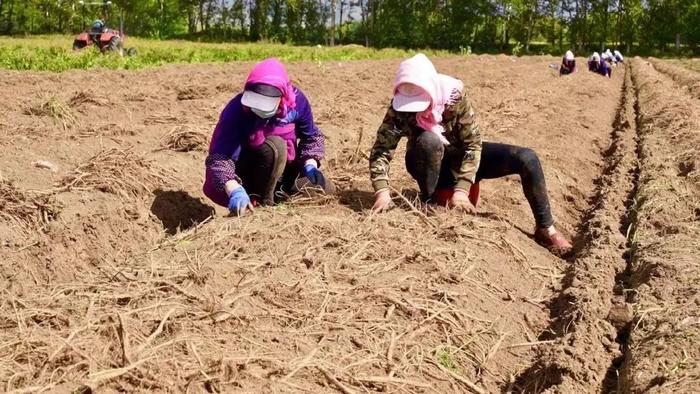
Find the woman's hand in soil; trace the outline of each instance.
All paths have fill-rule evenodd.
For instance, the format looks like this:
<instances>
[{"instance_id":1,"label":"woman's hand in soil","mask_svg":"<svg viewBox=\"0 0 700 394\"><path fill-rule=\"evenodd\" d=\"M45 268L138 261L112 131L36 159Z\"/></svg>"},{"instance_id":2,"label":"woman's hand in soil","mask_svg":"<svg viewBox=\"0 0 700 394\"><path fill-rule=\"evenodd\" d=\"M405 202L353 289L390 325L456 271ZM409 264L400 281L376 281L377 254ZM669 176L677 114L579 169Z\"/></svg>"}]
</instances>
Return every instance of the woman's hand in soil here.
<instances>
[{"instance_id":1,"label":"woman's hand in soil","mask_svg":"<svg viewBox=\"0 0 700 394\"><path fill-rule=\"evenodd\" d=\"M469 200L469 196L467 192L460 189L456 189L453 195L450 200L450 207L459 210L459 211L472 214L475 213L475 209Z\"/></svg>"},{"instance_id":2,"label":"woman's hand in soil","mask_svg":"<svg viewBox=\"0 0 700 394\"><path fill-rule=\"evenodd\" d=\"M387 211L393 208L394 206L390 193L388 189L383 189L375 193L375 202L372 208L373 212L378 213Z\"/></svg>"},{"instance_id":3,"label":"woman's hand in soil","mask_svg":"<svg viewBox=\"0 0 700 394\"><path fill-rule=\"evenodd\" d=\"M231 192L228 206L230 212L239 216L244 216L248 209L251 213L254 211L253 206L249 197L247 193L243 187L239 186Z\"/></svg>"}]
</instances>

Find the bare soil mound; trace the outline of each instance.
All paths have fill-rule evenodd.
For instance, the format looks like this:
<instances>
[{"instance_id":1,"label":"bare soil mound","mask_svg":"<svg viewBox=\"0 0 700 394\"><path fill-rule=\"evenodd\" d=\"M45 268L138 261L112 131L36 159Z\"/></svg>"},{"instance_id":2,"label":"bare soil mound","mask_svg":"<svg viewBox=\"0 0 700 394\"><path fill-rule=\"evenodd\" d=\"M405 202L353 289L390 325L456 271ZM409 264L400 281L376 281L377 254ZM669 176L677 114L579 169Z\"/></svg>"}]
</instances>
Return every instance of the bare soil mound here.
<instances>
[{"instance_id":1,"label":"bare soil mound","mask_svg":"<svg viewBox=\"0 0 700 394\"><path fill-rule=\"evenodd\" d=\"M675 65L659 59L651 58L650 61L656 70L670 77L679 85L682 90L686 90L693 97L700 100L700 74L696 72L680 66Z\"/></svg>"}]
</instances>

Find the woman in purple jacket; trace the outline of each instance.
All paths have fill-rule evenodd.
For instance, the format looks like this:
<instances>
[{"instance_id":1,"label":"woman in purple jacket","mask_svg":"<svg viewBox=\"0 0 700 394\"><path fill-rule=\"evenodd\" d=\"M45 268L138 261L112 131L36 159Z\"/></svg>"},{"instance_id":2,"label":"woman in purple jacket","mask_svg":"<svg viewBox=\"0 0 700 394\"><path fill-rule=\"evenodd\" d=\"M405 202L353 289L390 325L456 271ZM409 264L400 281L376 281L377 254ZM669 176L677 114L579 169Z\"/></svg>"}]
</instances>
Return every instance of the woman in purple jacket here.
<instances>
[{"instance_id":1,"label":"woman in purple jacket","mask_svg":"<svg viewBox=\"0 0 700 394\"><path fill-rule=\"evenodd\" d=\"M310 104L301 90L292 85L283 65L277 59L268 59L254 66L246 81L244 91L232 99L222 112L211 141L206 163L206 172L203 190L205 195L218 204L229 208L232 213L242 215L256 205L271 205L276 201L276 197L293 194L310 184L320 187L327 193L332 193L334 189L331 181L326 179L319 168L324 155L324 137L314 122ZM305 179L299 176L303 173Z\"/></svg>"},{"instance_id":2,"label":"woman in purple jacket","mask_svg":"<svg viewBox=\"0 0 700 394\"><path fill-rule=\"evenodd\" d=\"M589 71L594 72L607 77L611 78L612 71L610 66L605 59L601 59L600 55L595 51L589 60L588 65Z\"/></svg>"}]
</instances>

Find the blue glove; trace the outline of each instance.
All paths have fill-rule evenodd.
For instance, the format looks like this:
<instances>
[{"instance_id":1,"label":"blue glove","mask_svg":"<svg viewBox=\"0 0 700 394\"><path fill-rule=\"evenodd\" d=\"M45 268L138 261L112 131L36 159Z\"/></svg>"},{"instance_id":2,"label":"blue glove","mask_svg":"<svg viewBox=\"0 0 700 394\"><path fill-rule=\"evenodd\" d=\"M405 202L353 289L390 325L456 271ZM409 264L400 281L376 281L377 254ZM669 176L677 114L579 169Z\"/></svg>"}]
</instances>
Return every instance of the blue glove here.
<instances>
[{"instance_id":1,"label":"blue glove","mask_svg":"<svg viewBox=\"0 0 700 394\"><path fill-rule=\"evenodd\" d=\"M246 209L250 209L252 206L251 201L247 193L243 187L239 185L239 187L233 190L230 196L228 207L232 212L238 214L243 215Z\"/></svg>"},{"instance_id":2,"label":"blue glove","mask_svg":"<svg viewBox=\"0 0 700 394\"><path fill-rule=\"evenodd\" d=\"M306 164L304 167L304 174L306 177L312 184L320 186L324 189L326 185L325 178L323 174L317 167L312 164Z\"/></svg>"}]
</instances>

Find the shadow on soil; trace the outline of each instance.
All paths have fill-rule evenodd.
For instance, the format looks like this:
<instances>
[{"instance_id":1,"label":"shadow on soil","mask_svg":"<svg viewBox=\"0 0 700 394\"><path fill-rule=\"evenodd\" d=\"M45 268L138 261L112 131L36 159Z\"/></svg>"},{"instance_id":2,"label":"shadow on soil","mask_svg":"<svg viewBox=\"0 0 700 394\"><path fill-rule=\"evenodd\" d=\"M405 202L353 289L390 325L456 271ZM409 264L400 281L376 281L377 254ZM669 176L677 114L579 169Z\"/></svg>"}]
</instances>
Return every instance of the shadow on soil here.
<instances>
[{"instance_id":1,"label":"shadow on soil","mask_svg":"<svg viewBox=\"0 0 700 394\"><path fill-rule=\"evenodd\" d=\"M186 192L180 190L174 191L155 190L155 198L151 207L151 211L162 223L164 228L169 235L174 235L179 231L191 228L202 222L214 214L215 210L212 206L203 203L200 199L192 197Z\"/></svg>"},{"instance_id":2,"label":"shadow on soil","mask_svg":"<svg viewBox=\"0 0 700 394\"><path fill-rule=\"evenodd\" d=\"M369 191L353 189L349 190L342 190L338 189L337 193L339 197L339 202L356 212L362 212L372 208L374 202L374 193Z\"/></svg>"}]
</instances>

